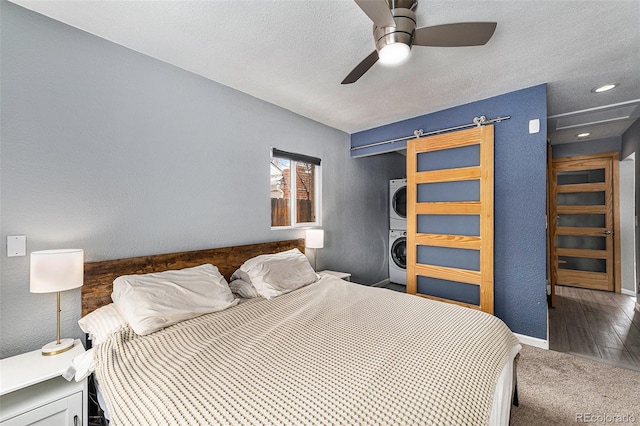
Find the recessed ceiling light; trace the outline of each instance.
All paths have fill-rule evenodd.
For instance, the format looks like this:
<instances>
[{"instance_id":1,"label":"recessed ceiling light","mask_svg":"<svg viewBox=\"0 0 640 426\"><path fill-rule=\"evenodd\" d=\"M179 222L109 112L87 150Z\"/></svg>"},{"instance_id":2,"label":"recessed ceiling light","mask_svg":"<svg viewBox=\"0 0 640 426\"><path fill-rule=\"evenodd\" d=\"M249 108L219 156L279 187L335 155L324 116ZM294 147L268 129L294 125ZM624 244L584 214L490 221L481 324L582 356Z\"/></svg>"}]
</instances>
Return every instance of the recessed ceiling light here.
<instances>
[{"instance_id":1,"label":"recessed ceiling light","mask_svg":"<svg viewBox=\"0 0 640 426\"><path fill-rule=\"evenodd\" d=\"M585 138L590 136L590 133L589 132L586 132L578 134L577 133L576 137L581 138Z\"/></svg>"},{"instance_id":2,"label":"recessed ceiling light","mask_svg":"<svg viewBox=\"0 0 640 426\"><path fill-rule=\"evenodd\" d=\"M618 83L610 83L592 89L591 92L594 93L600 93L608 91L618 86L620 84Z\"/></svg>"}]
</instances>

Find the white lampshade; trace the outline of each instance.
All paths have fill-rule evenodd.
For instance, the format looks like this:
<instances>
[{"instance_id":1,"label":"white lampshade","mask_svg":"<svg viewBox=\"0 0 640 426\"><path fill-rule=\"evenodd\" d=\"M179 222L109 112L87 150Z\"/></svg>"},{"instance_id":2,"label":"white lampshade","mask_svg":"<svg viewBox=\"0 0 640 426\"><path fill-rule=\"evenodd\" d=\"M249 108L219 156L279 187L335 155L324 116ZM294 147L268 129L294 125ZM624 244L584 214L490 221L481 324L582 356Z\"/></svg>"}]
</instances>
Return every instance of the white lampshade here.
<instances>
[{"instance_id":1,"label":"white lampshade","mask_svg":"<svg viewBox=\"0 0 640 426\"><path fill-rule=\"evenodd\" d=\"M48 250L32 252L30 258L30 289L31 293L44 293L59 292L81 287L83 284L84 260L84 253L82 249L60 249L58 250Z\"/></svg>"},{"instance_id":2,"label":"white lampshade","mask_svg":"<svg viewBox=\"0 0 640 426\"><path fill-rule=\"evenodd\" d=\"M320 229L307 229L306 232L305 243L305 247L310 248L323 248L324 244L324 230Z\"/></svg>"},{"instance_id":3,"label":"white lampshade","mask_svg":"<svg viewBox=\"0 0 640 426\"><path fill-rule=\"evenodd\" d=\"M32 252L30 258L30 292L35 293L56 293L57 307L57 336L56 340L45 345L42 349L42 355L52 356L69 350L74 347L74 339L60 339L60 292L83 286L84 264L84 253L82 249L59 249Z\"/></svg>"}]
</instances>

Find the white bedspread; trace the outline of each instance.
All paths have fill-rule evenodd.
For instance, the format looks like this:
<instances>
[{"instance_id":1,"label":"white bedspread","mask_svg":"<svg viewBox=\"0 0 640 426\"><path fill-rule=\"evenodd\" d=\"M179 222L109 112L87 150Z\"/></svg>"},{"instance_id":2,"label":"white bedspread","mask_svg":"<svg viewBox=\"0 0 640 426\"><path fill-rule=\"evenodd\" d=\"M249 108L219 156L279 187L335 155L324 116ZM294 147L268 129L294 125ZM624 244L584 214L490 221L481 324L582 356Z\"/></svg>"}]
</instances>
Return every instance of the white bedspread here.
<instances>
[{"instance_id":1,"label":"white bedspread","mask_svg":"<svg viewBox=\"0 0 640 426\"><path fill-rule=\"evenodd\" d=\"M270 300L256 299L225 310L192 319L147 336L138 336L128 327L95 348L97 377L103 389L113 424L290 424L345 424L380 425L423 424L480 425L488 423L497 382L503 368L511 361L510 352L519 342L501 320L482 312L381 289L362 286L327 276L314 284Z\"/></svg>"}]
</instances>

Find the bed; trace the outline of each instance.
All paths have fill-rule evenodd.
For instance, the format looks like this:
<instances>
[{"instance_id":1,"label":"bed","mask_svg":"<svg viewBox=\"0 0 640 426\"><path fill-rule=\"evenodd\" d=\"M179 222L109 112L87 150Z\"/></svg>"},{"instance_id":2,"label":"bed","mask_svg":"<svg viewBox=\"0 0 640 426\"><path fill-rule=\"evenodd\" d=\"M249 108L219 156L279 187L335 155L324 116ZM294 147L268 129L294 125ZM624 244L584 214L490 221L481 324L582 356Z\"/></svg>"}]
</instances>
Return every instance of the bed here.
<instances>
[{"instance_id":1,"label":"bed","mask_svg":"<svg viewBox=\"0 0 640 426\"><path fill-rule=\"evenodd\" d=\"M472 309L348 282L326 275L307 285L271 298L239 299L225 309L191 318L146 335L139 335L127 324L94 347L95 375L113 424L363 424L416 424L495 425L508 424L515 379L515 359L521 346L513 334L499 318ZM90 263L86 264L82 299L84 315L109 304L113 280L119 276L188 268L206 263L215 264L227 281L247 260L259 255L305 249L303 239Z\"/></svg>"}]
</instances>

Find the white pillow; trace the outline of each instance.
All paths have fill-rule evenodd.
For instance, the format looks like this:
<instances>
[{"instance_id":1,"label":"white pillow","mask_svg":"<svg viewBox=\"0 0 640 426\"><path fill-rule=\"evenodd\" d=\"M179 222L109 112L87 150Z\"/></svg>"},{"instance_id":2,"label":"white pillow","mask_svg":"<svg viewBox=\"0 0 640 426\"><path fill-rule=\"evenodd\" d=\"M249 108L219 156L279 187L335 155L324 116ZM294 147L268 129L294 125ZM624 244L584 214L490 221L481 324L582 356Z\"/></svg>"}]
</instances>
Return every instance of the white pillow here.
<instances>
[{"instance_id":1,"label":"white pillow","mask_svg":"<svg viewBox=\"0 0 640 426\"><path fill-rule=\"evenodd\" d=\"M251 283L255 288L258 294L265 298L269 299L276 296L287 293L296 289L315 282L320 278L315 272L309 263L305 255L301 253L298 249L292 249L284 252L258 256L248 260L234 273L233 277L240 278Z\"/></svg>"},{"instance_id":2,"label":"white pillow","mask_svg":"<svg viewBox=\"0 0 640 426\"><path fill-rule=\"evenodd\" d=\"M94 346L103 342L112 334L118 331L126 325L126 321L119 311L115 304L111 303L93 311L80 319L78 323L81 329L88 334Z\"/></svg>"},{"instance_id":3,"label":"white pillow","mask_svg":"<svg viewBox=\"0 0 640 426\"><path fill-rule=\"evenodd\" d=\"M222 310L237 303L226 281L215 266L208 264L195 267L141 275L129 275L118 277L113 284L112 299L126 320L138 335L145 335L185 320L204 314Z\"/></svg>"},{"instance_id":4,"label":"white pillow","mask_svg":"<svg viewBox=\"0 0 640 426\"><path fill-rule=\"evenodd\" d=\"M229 286L232 292L233 293L238 295L243 298L255 298L260 297L255 288L252 284L244 280L240 279L235 279L230 282Z\"/></svg>"}]
</instances>

